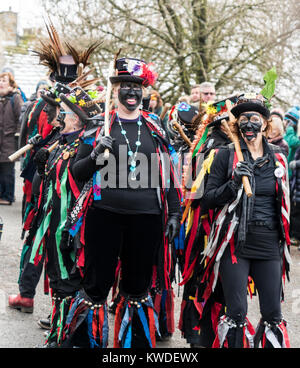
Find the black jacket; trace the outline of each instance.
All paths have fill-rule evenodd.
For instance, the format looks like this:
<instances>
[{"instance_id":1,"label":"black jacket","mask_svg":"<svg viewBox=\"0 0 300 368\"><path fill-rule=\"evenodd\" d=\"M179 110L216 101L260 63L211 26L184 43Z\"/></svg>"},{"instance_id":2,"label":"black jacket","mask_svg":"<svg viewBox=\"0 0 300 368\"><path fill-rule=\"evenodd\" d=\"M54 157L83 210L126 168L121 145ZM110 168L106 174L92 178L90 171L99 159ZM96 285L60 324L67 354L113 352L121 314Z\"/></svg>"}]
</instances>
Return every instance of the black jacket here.
<instances>
[{"instance_id":1,"label":"black jacket","mask_svg":"<svg viewBox=\"0 0 300 368\"><path fill-rule=\"evenodd\" d=\"M293 170L291 180L291 201L294 202L300 203L300 148L298 148L295 154L294 160L296 161L296 168Z\"/></svg>"}]
</instances>

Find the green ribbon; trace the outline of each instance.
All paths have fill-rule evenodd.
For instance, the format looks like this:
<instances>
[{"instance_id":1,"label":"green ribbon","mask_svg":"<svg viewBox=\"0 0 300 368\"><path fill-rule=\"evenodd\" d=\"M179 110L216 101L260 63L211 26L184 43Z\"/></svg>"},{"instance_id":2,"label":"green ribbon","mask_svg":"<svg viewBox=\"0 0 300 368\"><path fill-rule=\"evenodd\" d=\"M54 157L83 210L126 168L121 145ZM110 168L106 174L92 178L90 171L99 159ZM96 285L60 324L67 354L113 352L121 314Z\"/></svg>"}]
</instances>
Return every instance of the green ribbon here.
<instances>
[{"instance_id":1,"label":"green ribbon","mask_svg":"<svg viewBox=\"0 0 300 368\"><path fill-rule=\"evenodd\" d=\"M206 140L208 132L208 128L207 126L201 138L193 152L192 157L193 158L194 158L196 154L197 154L201 147L201 146Z\"/></svg>"},{"instance_id":2,"label":"green ribbon","mask_svg":"<svg viewBox=\"0 0 300 368\"><path fill-rule=\"evenodd\" d=\"M35 239L33 245L29 262L33 264L34 264L34 259L36 255L39 246L47 231L51 219L52 209L51 209L43 219L37 231ZM53 190L52 183L50 183L48 191L48 194L46 203L44 207L44 211L46 212L49 207L50 202L52 198L53 192ZM42 246L38 254L42 254L43 251Z\"/></svg>"},{"instance_id":3,"label":"green ribbon","mask_svg":"<svg viewBox=\"0 0 300 368\"><path fill-rule=\"evenodd\" d=\"M66 302L66 298L65 300L64 298L60 305L60 308L59 317L57 321L57 325L56 330L57 332L59 328L60 329L57 338L57 343L59 344L61 340L63 330L64 312Z\"/></svg>"},{"instance_id":4,"label":"green ribbon","mask_svg":"<svg viewBox=\"0 0 300 368\"><path fill-rule=\"evenodd\" d=\"M59 225L55 234L57 251L60 270L62 279L67 279L69 276L66 268L64 264L63 259L60 248L61 239L62 235L62 231L63 231L67 220L68 198L67 190L66 185L68 177L68 171L67 167L66 167L61 179L61 190L60 213L60 221Z\"/></svg>"}]
</instances>

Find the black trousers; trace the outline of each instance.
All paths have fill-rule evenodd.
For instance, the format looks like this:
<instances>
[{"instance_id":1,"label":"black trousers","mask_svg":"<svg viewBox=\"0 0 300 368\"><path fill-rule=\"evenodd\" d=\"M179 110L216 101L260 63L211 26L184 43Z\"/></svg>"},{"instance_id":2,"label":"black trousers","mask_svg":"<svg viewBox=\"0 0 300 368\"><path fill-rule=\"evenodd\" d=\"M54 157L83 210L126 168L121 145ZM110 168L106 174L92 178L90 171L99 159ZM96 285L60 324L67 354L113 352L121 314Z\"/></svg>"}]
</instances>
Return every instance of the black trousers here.
<instances>
[{"instance_id":1,"label":"black trousers","mask_svg":"<svg viewBox=\"0 0 300 368\"><path fill-rule=\"evenodd\" d=\"M15 188L15 169L14 162L1 162L0 165L0 198L6 200L10 202L14 202Z\"/></svg>"},{"instance_id":2,"label":"black trousers","mask_svg":"<svg viewBox=\"0 0 300 368\"><path fill-rule=\"evenodd\" d=\"M299 227L300 219L300 202L292 202L291 205L290 227L290 235L300 241L300 225Z\"/></svg>"},{"instance_id":3,"label":"black trousers","mask_svg":"<svg viewBox=\"0 0 300 368\"><path fill-rule=\"evenodd\" d=\"M227 248L222 257L220 265L220 273L223 290L225 298L226 308L226 315L237 322L243 322L247 314L247 288L248 274L252 277L258 292L261 316L263 320L269 322L281 320L281 302L282 280L282 271L280 258L271 260L261 260L237 257L237 263L232 264L229 246Z\"/></svg>"},{"instance_id":4,"label":"black trousers","mask_svg":"<svg viewBox=\"0 0 300 368\"><path fill-rule=\"evenodd\" d=\"M147 291L150 286L152 275L152 270L157 250L162 240L162 219L161 215L142 214L136 215L123 215L97 208L90 208L87 212L85 234L85 262L83 286L85 291L93 300L98 301L106 299L115 280L115 271L120 257L122 270L121 277L121 287L124 292L131 295L140 295Z\"/></svg>"},{"instance_id":5,"label":"black trousers","mask_svg":"<svg viewBox=\"0 0 300 368\"><path fill-rule=\"evenodd\" d=\"M36 290L36 288L38 284L43 270L44 256L37 266L29 262L29 261L31 254L31 248L29 248L26 253L24 258L23 269L20 277L19 284L19 290L22 297L33 298L34 298Z\"/></svg>"}]
</instances>

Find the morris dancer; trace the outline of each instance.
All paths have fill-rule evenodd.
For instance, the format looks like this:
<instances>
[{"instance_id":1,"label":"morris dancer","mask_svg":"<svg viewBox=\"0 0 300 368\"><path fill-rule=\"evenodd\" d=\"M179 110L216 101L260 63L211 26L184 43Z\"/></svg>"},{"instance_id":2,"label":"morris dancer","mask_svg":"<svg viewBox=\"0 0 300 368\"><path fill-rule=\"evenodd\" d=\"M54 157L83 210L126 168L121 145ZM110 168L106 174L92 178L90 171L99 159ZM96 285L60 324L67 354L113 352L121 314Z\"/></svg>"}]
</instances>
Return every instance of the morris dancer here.
<instances>
[{"instance_id":1,"label":"morris dancer","mask_svg":"<svg viewBox=\"0 0 300 368\"><path fill-rule=\"evenodd\" d=\"M231 112L237 120L238 134L240 138L240 144L244 160L239 162L233 144L220 149L212 164L203 200L209 208L214 210L213 221L207 246L204 251L205 267L200 287L202 291L201 297L206 301L220 280L227 310L218 322L216 338L212 347L258 347L260 342L265 347L289 347L286 325L281 312L282 278L288 272L290 259L288 247L290 243L289 232L289 204L288 170L286 157L278 147L268 143L264 135L268 133L270 112L267 106L268 101L262 95L241 95ZM247 285L249 274L253 279L259 296L261 319L255 333L247 317ZM248 197L242 187L242 176L248 176L252 189L253 197Z\"/></svg>"},{"instance_id":2,"label":"morris dancer","mask_svg":"<svg viewBox=\"0 0 300 368\"><path fill-rule=\"evenodd\" d=\"M21 175L24 179L23 191L24 193L22 214L23 220L23 237L28 230L23 247L20 264L19 287L19 294L9 296L9 306L18 309L23 312L32 312L34 307L34 301L35 291L41 275L43 266L40 262L37 266L28 262L36 229L34 219L37 215L37 201L32 192L32 183L34 175L36 171L36 166L34 159L36 152L43 147L47 147L57 139L58 132L60 128L56 120L57 109L59 105L55 100L59 93L65 91L65 86L74 81L86 66L90 65L89 59L91 55L99 45L99 43L93 43L84 51L75 49L72 45L62 42L57 32L52 23L47 28L49 38L49 42L42 42L40 48L34 51L39 57L40 63L49 69L50 79L54 84L49 93L45 94L32 105L30 113L27 112L28 120L22 122L20 141L22 144L29 143L34 143L34 148L26 154ZM40 326L46 328L50 327L48 319L43 319L39 321ZM46 295L49 291L47 276L45 274L45 286L44 288ZM37 139L37 133L41 136L40 140Z\"/></svg>"},{"instance_id":3,"label":"morris dancer","mask_svg":"<svg viewBox=\"0 0 300 368\"><path fill-rule=\"evenodd\" d=\"M214 327L218 318L218 312L224 301L222 297L220 300L217 290L209 300L209 303L202 303L198 296L198 289L203 267L201 263L201 253L204 249L210 232L210 228L211 224L208 210L202 200L203 193L208 177L213 160L218 151L219 147L227 145L231 142L226 133L221 123L222 119L228 117L226 105L226 101L222 100L210 105L201 114L202 123L196 132L196 136L195 140L190 148L190 158L186 164L185 171L190 164L195 176L191 187L184 188L188 194L186 204L191 203L188 214L184 223L186 231L182 271L183 280L181 284L184 288L179 326L185 339L193 348L198 347L211 347L215 338ZM188 181L184 173L184 186L188 185ZM198 159L203 157L203 163ZM206 130L208 133L206 139ZM234 100L234 96L230 99ZM207 121L211 123L206 124Z\"/></svg>"},{"instance_id":4,"label":"morris dancer","mask_svg":"<svg viewBox=\"0 0 300 368\"><path fill-rule=\"evenodd\" d=\"M178 232L180 220L180 194L176 187L174 172L170 158L165 133L161 126L159 118L140 109L144 88L154 83L156 76L149 64L135 58L123 58L116 60L116 74L110 78L117 100L117 109L110 114L109 136L103 136L104 128L98 130L91 135L86 131L81 142L76 162L73 169L76 180L89 183L90 187L75 207L75 218L71 232L75 233L79 231L84 242L84 264L81 257L84 272L83 288L75 300L68 316L66 328L67 338L64 346L106 347L108 342L107 305L107 297L115 279L115 273L119 258L121 263L120 300L116 308L114 339L114 347L155 347L155 335L158 325L157 318L149 291L153 276L161 288L170 289L169 271L170 261L169 244ZM156 183L151 185L151 179L155 178L156 169L151 168L151 156L158 174ZM106 149L110 150L109 158L106 166L103 153ZM167 176L171 179L169 184Z\"/></svg>"}]
</instances>

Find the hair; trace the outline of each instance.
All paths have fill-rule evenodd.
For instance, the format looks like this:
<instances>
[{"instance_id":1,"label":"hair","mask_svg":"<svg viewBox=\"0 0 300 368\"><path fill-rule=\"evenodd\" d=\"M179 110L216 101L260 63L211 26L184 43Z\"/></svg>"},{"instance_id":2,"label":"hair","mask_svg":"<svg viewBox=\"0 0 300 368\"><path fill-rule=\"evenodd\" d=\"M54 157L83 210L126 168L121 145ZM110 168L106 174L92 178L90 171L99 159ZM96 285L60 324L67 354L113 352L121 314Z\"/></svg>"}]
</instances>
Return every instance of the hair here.
<instances>
[{"instance_id":1,"label":"hair","mask_svg":"<svg viewBox=\"0 0 300 368\"><path fill-rule=\"evenodd\" d=\"M8 77L9 81L9 85L14 88L18 88L18 87L13 75L11 74L13 73L8 72L4 72L0 74L0 78L2 78L6 76Z\"/></svg>"},{"instance_id":2,"label":"hair","mask_svg":"<svg viewBox=\"0 0 300 368\"><path fill-rule=\"evenodd\" d=\"M199 85L198 85L200 89L201 93L203 89L206 88L213 88L215 91L215 84L214 84L210 82L203 82Z\"/></svg>"},{"instance_id":3,"label":"hair","mask_svg":"<svg viewBox=\"0 0 300 368\"><path fill-rule=\"evenodd\" d=\"M162 98L161 97L158 91L154 90L151 90L150 92L150 96L154 95L157 99L157 107L161 107L163 104Z\"/></svg>"},{"instance_id":4,"label":"hair","mask_svg":"<svg viewBox=\"0 0 300 368\"><path fill-rule=\"evenodd\" d=\"M271 127L271 131L274 125L275 126L279 129L281 135L285 134L284 133L284 128L283 121L280 117L275 114L274 114L272 115L271 116L271 121L270 123Z\"/></svg>"},{"instance_id":5,"label":"hair","mask_svg":"<svg viewBox=\"0 0 300 368\"><path fill-rule=\"evenodd\" d=\"M196 88L200 89L200 84L196 84L192 86L191 85L191 90L196 89Z\"/></svg>"},{"instance_id":6,"label":"hair","mask_svg":"<svg viewBox=\"0 0 300 368\"><path fill-rule=\"evenodd\" d=\"M267 138L269 134L272 130L272 118L267 119L263 116L262 116L264 121L267 123L265 130L264 128L263 134L264 134Z\"/></svg>"}]
</instances>

